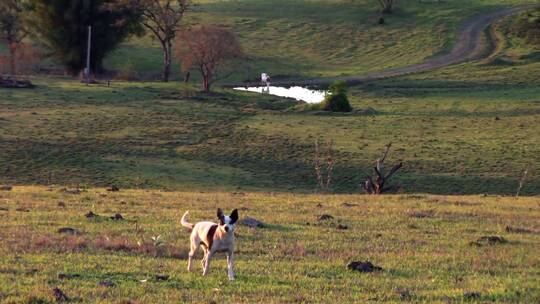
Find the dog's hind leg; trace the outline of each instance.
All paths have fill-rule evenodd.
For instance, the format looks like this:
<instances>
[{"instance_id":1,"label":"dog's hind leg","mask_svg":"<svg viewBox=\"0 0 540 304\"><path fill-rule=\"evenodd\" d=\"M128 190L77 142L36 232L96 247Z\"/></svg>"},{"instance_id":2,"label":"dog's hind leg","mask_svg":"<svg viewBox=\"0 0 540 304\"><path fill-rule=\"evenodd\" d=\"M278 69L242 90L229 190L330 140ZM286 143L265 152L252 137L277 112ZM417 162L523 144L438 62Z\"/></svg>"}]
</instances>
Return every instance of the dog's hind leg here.
<instances>
[{"instance_id":1,"label":"dog's hind leg","mask_svg":"<svg viewBox=\"0 0 540 304\"><path fill-rule=\"evenodd\" d=\"M192 264L193 258L200 244L200 243L195 236L195 238L191 238L190 247L191 245L190 250L188 258L188 266L187 268L190 273L192 270Z\"/></svg>"},{"instance_id":2,"label":"dog's hind leg","mask_svg":"<svg viewBox=\"0 0 540 304\"><path fill-rule=\"evenodd\" d=\"M229 280L234 280L234 274L233 265L234 267L233 253L234 252L230 251L228 252L227 253L227 262L228 276Z\"/></svg>"}]
</instances>

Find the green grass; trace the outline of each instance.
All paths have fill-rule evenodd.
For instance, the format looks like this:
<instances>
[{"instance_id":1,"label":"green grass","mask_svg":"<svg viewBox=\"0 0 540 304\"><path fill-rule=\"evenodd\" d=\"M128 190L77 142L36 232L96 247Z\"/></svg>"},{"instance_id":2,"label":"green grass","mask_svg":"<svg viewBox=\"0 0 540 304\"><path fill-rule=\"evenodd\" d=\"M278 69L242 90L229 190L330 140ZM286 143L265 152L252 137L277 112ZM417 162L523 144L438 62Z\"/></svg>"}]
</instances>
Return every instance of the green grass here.
<instances>
[{"instance_id":1,"label":"green grass","mask_svg":"<svg viewBox=\"0 0 540 304\"><path fill-rule=\"evenodd\" d=\"M464 302L534 303L540 299L539 262L536 252L540 243L540 210L536 198L507 198L499 197L400 195L377 197L342 195L303 195L263 193L128 191L113 193L100 189L92 189L79 195L67 194L57 188L15 187L14 191L0 193L1 220L0 239L0 301L4 303L30 303L31 298L53 303L52 289L58 287L77 303L122 303L130 299L139 303L190 302L262 303L327 302L353 303L364 302ZM186 254L188 250L188 235L178 222L184 210L191 210L190 221L212 220L217 206L227 209L240 208L240 217L250 216L266 222L267 228L254 229L241 226L237 228L236 281L227 281L224 257L219 254L213 261L211 272L206 279L201 276L200 263L196 262L194 274L186 272ZM358 273L346 269L347 263L354 260L369 260L385 270L377 273ZM486 235L501 235L509 243L477 246L469 244ZM75 236L63 235L56 232L60 227L73 227L82 234ZM157 254L150 238L160 234L165 244ZM115 221L104 218L120 211L126 220ZM506 226L530 229L524 233L508 232ZM99 220L84 218L88 210L101 215ZM335 220L322 222L317 219L322 214L331 214ZM169 275L169 280L156 281L155 274ZM479 298L468 299L465 293L478 292ZM336 230L337 223L348 226L347 230ZM115 283L113 287L99 286L104 281Z\"/></svg>"},{"instance_id":2,"label":"green grass","mask_svg":"<svg viewBox=\"0 0 540 304\"><path fill-rule=\"evenodd\" d=\"M39 86L33 90L2 90L0 97L0 182L18 184L58 184L103 186L112 184L132 188L159 188L179 190L230 190L234 189L309 192L315 190L313 166L313 146L316 138L331 138L335 142L337 163L332 191L359 193L361 183L386 143L394 142L389 161L404 160L405 166L395 177L393 184L401 191L409 193L422 192L445 194L514 194L523 169L529 166L529 175L522 192L527 195L540 194L540 137L540 89L537 50L526 44L509 30L512 18L497 24L492 32L502 43L488 60L463 64L434 71L372 82L350 88L350 99L354 108L361 112L350 115L320 115L300 110L297 102L278 98L217 88L213 95L198 93L198 84L135 82L113 82L112 87L102 85L86 86L70 79L37 77L33 81ZM333 14L343 14L350 23L354 15L344 4L326 5L329 15L322 17L313 13L323 8L323 2L291 2L280 15L298 21L305 19L332 25ZM264 3L256 1L252 6L241 6L241 2L221 2L201 5L201 19L212 14L235 15L245 18ZM439 4L412 4L406 9L448 8L438 13L454 17L457 23L465 14L455 15L460 2ZM133 42L135 54L148 54L148 62L130 57L131 63L151 68L152 50L137 50L136 44L151 41L145 37ZM262 9L261 18L271 23L277 13ZM471 8L486 8L487 2L475 2ZM488 2L492 5L512 4L508 2ZM367 6L365 12L370 14L376 8ZM291 46L303 43L291 39ZM295 18L303 8L304 16ZM343 62L335 67L351 66ZM393 18L401 19L399 10Z\"/></svg>"},{"instance_id":3,"label":"green grass","mask_svg":"<svg viewBox=\"0 0 540 304\"><path fill-rule=\"evenodd\" d=\"M515 191L521 170L528 165L532 170L523 190L527 194L538 194L539 128L538 86L456 84L456 89L446 82L431 81L413 84L408 80L392 80L355 88L351 93L351 102L355 109L375 109L376 115L319 115L291 110L297 103L275 97L221 90L209 96L195 92L192 87L175 84L113 82L112 88L101 85L88 87L82 84L66 80L35 79L38 89L8 91L1 97L0 130L2 175L0 179L3 183L117 185L124 187L141 187L177 189L233 189L311 191L315 188L312 163L315 138L333 138L337 152L336 176L333 187L334 191L359 192L358 186L386 143L394 142L389 161L404 160L405 166L394 181L406 192L457 193L487 193L510 194ZM474 94L464 94L463 89L474 90Z\"/></svg>"},{"instance_id":4,"label":"green grass","mask_svg":"<svg viewBox=\"0 0 540 304\"><path fill-rule=\"evenodd\" d=\"M185 24L202 23L218 24L228 27L238 35L247 57L234 65L235 73L225 81L240 81L257 78L263 70L277 78L297 78L364 74L417 63L447 50L452 44L458 30L463 22L474 15L500 6L533 3L535 1L502 0L492 1L474 0L445 1L441 3L410 1L398 4L394 15L385 17L387 25L381 26L376 25L379 17L377 2L372 0L341 1L337 0L314 1L296 0L290 1L236 0L232 1L203 1L186 20ZM130 40L107 59L108 67L119 69L131 62L143 76L159 75L162 59L158 44L147 38Z\"/></svg>"},{"instance_id":5,"label":"green grass","mask_svg":"<svg viewBox=\"0 0 540 304\"><path fill-rule=\"evenodd\" d=\"M413 75L367 83L349 88L351 103L358 113L326 115L306 110L301 103L276 97L216 88L212 94L199 93L198 84L113 81L111 88L103 84L87 86L69 78L34 76L35 90L0 90L0 184L15 184L14 191L0 191L0 303L55 303L51 289L58 287L75 302L92 303L269 303L468 302L535 303L540 301L540 274L538 252L540 245L540 136L540 69L537 50L512 35L510 18L494 25L492 33L499 46L488 59ZM250 1L203 1L197 19L231 25L240 36L249 60L238 64L233 80L252 78L262 70L284 77L307 77L362 73L415 63L447 49L459 24L474 13L497 6L524 3L528 1L449 1L426 4L411 1L387 19L388 25L376 28L375 1L273 1ZM210 276L202 278L198 262L194 274L185 271L189 236L179 224L181 213L191 209L190 221L212 220L217 206L228 210L239 208L241 217L252 216L268 224L267 228L255 229L239 226L237 232L236 282L228 282L222 255L213 260ZM387 142L393 142L388 164L402 159L405 165L392 182L402 194L379 196L314 194L313 145L317 138L334 140L336 162L332 192L359 193L362 181ZM139 78L152 79L160 73L160 50L147 36L129 41L106 60L109 68L133 71ZM362 275L346 269L347 262L367 259L385 270ZM470 243L489 235L503 236L508 243L476 246ZM535 197L513 198L523 168L530 169L521 194ZM79 195L63 192L64 186L90 187ZM73 227L82 234L73 236L56 233L60 227ZM157 249L150 237L161 235L165 244ZM102 187L115 184L121 187L121 192L106 192ZM317 221L321 214L331 214L336 219L326 222ZM120 212L126 220L115 221L108 218ZM101 216L90 220L84 216L89 210ZM168 280L157 281L156 274L169 275ZM100 286L103 281L114 283L112 287ZM347 230L336 229L337 224L347 225Z\"/></svg>"}]
</instances>

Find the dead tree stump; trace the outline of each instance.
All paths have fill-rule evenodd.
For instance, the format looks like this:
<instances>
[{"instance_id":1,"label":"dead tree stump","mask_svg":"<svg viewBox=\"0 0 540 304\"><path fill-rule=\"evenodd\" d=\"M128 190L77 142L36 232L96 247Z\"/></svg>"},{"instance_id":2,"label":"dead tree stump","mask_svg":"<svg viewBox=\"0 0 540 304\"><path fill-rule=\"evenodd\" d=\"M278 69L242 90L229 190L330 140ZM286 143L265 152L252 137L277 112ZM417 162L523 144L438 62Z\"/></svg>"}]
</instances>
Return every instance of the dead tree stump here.
<instances>
[{"instance_id":1,"label":"dead tree stump","mask_svg":"<svg viewBox=\"0 0 540 304\"><path fill-rule=\"evenodd\" d=\"M367 176L366 180L362 185L365 192L369 194L381 194L389 189L389 187L385 187L388 181L403 165L401 161L392 167L388 173L384 175L384 163L388 155L391 146L391 142L385 146L385 150L383 154L382 158L377 159L374 169L376 176L375 180L372 179L374 178L370 175Z\"/></svg>"}]
</instances>

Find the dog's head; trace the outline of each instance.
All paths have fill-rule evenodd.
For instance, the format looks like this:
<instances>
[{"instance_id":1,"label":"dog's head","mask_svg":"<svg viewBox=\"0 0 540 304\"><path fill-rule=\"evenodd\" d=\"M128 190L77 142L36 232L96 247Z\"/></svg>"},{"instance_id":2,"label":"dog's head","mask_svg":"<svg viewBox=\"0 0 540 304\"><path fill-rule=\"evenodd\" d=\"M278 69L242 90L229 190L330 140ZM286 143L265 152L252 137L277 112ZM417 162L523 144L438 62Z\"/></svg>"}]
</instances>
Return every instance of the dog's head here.
<instances>
[{"instance_id":1,"label":"dog's head","mask_svg":"<svg viewBox=\"0 0 540 304\"><path fill-rule=\"evenodd\" d=\"M220 208L218 208L217 211L217 216L219 220L219 228L223 230L226 233L231 233L234 231L235 225L238 219L238 210L236 209L233 210L230 216L226 216Z\"/></svg>"}]
</instances>

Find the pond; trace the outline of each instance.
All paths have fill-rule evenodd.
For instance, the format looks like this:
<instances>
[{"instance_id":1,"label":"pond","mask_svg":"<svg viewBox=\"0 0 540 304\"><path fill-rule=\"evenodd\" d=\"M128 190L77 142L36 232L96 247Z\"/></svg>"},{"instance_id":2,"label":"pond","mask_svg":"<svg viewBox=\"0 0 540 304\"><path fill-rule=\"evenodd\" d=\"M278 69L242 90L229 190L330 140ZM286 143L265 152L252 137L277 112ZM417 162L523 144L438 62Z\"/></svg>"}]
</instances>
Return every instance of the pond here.
<instances>
[{"instance_id":1,"label":"pond","mask_svg":"<svg viewBox=\"0 0 540 304\"><path fill-rule=\"evenodd\" d=\"M260 93L268 94L282 97L286 97L291 98L313 104L322 102L327 94L325 90L314 90L298 86L289 87L289 88L284 87L270 86L268 90L267 87L235 87L234 90L246 91Z\"/></svg>"}]
</instances>

